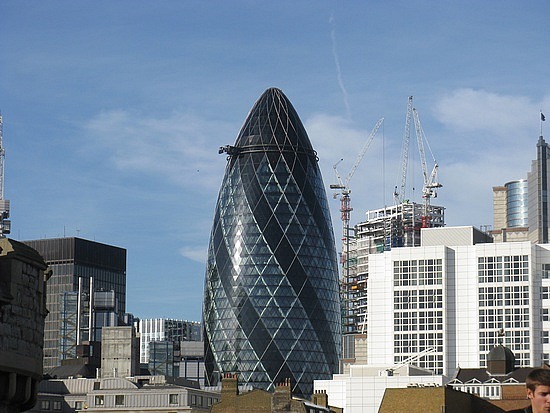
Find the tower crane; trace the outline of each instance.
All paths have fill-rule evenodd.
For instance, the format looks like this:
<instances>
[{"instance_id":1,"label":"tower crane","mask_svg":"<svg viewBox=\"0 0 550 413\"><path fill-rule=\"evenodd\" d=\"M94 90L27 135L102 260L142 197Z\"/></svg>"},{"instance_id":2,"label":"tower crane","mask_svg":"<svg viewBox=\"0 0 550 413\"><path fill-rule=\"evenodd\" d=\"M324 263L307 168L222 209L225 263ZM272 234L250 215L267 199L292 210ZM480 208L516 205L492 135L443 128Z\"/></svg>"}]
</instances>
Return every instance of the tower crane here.
<instances>
[{"instance_id":1,"label":"tower crane","mask_svg":"<svg viewBox=\"0 0 550 413\"><path fill-rule=\"evenodd\" d=\"M0 113L0 238L2 238L6 235L10 233L11 222L6 218L9 218L9 214L10 206L9 200L4 200L4 170L5 150L3 146L2 138L3 132L3 123L2 116Z\"/></svg>"},{"instance_id":2,"label":"tower crane","mask_svg":"<svg viewBox=\"0 0 550 413\"><path fill-rule=\"evenodd\" d=\"M423 206L422 227L425 228L430 226L430 217L429 213L430 201L432 197L437 197L436 189L442 187L442 185L436 181L437 177L438 165L432 152L427 139L422 128L419 118L417 110L412 108L419 151L423 176L423 186L422 190ZM425 152L423 143L425 140L434 163L431 173L428 175Z\"/></svg>"},{"instance_id":3,"label":"tower crane","mask_svg":"<svg viewBox=\"0 0 550 413\"><path fill-rule=\"evenodd\" d=\"M349 183L371 144L377 132L384 120L383 116L377 121L361 151L358 155L353 166L343 182L337 168L337 167L343 159L337 162L333 167L337 180L337 184L331 184L330 189L341 191L335 193L333 198L337 198L340 194L341 206L340 210L344 233L347 235L347 229L349 229L350 213L353 209L351 207L350 196L351 190L349 187Z\"/></svg>"},{"instance_id":4,"label":"tower crane","mask_svg":"<svg viewBox=\"0 0 550 413\"><path fill-rule=\"evenodd\" d=\"M402 151L401 158L400 185L395 187L394 196L396 204L400 204L404 201L406 186L410 136L410 126L412 117L414 123L423 176L423 186L422 190L423 206L422 227L430 227L430 218L429 214L430 206L430 200L437 196L436 189L443 186L435 180L437 180L438 165L434 158L428 141L421 126L417 110L413 106L413 96L409 96L408 101ZM432 156L434 163L433 169L429 175L428 174L426 159L424 148L424 141L425 141Z\"/></svg>"},{"instance_id":5,"label":"tower crane","mask_svg":"<svg viewBox=\"0 0 550 413\"><path fill-rule=\"evenodd\" d=\"M407 173L408 163L409 149L410 133L410 126L412 113L413 101L413 96L409 96L406 114L405 130L404 130L402 151L401 156L401 181L399 187L396 184L394 194L395 204L401 204L404 200L405 194Z\"/></svg>"},{"instance_id":6,"label":"tower crane","mask_svg":"<svg viewBox=\"0 0 550 413\"><path fill-rule=\"evenodd\" d=\"M340 195L341 204L340 208L343 231L342 233L344 242L341 261L343 272L341 281L344 286L348 286L353 283L351 281L353 274L350 273L350 264L349 260L350 250L350 237L349 230L350 214L352 210L350 196L351 190L348 185L350 181L371 144L377 132L385 118L380 118L375 125L362 149L358 155L352 168L343 181L336 167L342 162L343 158L333 166L337 180L337 184L331 184L330 188L336 191L334 195L335 200ZM349 289L345 287L341 290L342 296L342 301L344 308L347 314L348 305L351 299L352 292L351 291L353 287Z\"/></svg>"}]
</instances>

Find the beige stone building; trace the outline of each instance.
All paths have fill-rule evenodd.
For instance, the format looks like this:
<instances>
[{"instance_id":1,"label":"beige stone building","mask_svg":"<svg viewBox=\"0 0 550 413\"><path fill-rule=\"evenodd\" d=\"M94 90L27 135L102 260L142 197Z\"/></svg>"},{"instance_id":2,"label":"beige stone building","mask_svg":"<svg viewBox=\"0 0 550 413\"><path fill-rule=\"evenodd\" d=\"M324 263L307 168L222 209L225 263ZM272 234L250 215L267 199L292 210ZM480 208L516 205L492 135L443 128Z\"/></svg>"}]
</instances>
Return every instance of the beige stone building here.
<instances>
[{"instance_id":1,"label":"beige stone building","mask_svg":"<svg viewBox=\"0 0 550 413\"><path fill-rule=\"evenodd\" d=\"M42 349L44 333L44 319L46 315L45 300L45 286L48 275L47 268L41 256L33 249L19 242L5 238L0 238L0 412L19 412L32 407L36 401L38 383L42 377Z\"/></svg>"}]
</instances>

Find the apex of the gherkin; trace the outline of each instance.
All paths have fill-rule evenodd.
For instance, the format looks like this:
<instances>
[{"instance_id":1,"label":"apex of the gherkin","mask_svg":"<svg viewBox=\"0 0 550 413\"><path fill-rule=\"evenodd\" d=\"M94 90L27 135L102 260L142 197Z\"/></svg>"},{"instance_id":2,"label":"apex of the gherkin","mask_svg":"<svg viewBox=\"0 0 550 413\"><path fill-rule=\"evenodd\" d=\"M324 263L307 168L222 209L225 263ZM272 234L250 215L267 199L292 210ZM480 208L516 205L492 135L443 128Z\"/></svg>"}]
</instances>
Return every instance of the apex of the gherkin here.
<instances>
[{"instance_id":1,"label":"apex of the gherkin","mask_svg":"<svg viewBox=\"0 0 550 413\"><path fill-rule=\"evenodd\" d=\"M264 92L254 104L245 121L235 142L235 146L240 151L261 147L265 149L276 149L282 152L289 150L300 153L305 153L316 156L306 131L295 109L284 93L279 88L271 87Z\"/></svg>"}]
</instances>

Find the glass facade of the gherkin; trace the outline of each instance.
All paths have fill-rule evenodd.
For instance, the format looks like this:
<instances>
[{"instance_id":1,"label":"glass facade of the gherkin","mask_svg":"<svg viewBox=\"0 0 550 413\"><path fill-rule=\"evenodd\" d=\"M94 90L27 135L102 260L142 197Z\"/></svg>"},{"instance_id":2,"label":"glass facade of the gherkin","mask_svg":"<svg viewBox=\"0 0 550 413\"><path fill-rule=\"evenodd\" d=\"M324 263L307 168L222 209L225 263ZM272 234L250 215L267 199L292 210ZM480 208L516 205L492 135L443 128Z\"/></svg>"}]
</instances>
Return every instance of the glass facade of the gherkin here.
<instances>
[{"instance_id":1,"label":"glass facade of the gherkin","mask_svg":"<svg viewBox=\"0 0 550 413\"><path fill-rule=\"evenodd\" d=\"M341 322L336 251L326 195L315 151L295 110L287 98L279 89L270 88L260 97L251 110L233 146L220 147L220 152L227 152L228 162L218 198L210 240L206 276L203 314L205 333L205 363L208 383L215 384L224 373L237 373L240 383L267 390L289 378L294 395L309 396L315 379L330 379L338 370L341 336Z\"/></svg>"}]
</instances>

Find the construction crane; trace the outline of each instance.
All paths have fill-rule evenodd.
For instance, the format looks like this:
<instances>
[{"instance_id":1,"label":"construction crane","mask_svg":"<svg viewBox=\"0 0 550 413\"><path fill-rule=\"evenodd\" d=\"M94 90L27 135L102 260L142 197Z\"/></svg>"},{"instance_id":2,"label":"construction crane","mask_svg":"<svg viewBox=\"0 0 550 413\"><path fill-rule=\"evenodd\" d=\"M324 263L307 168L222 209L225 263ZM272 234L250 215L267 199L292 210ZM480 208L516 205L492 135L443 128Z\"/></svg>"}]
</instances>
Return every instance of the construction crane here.
<instances>
[{"instance_id":1,"label":"construction crane","mask_svg":"<svg viewBox=\"0 0 550 413\"><path fill-rule=\"evenodd\" d=\"M349 183L371 144L377 132L384 120L383 116L377 122L370 134L365 144L357 157L353 166L344 181L342 179L338 171L337 167L343 159L342 159L333 166L338 184L330 184L331 189L339 191L334 194L334 198L337 198L340 194L341 203L341 207L340 209L344 232L348 232L345 229L349 228L350 214L353 209L351 207L350 196L351 190L349 187Z\"/></svg>"},{"instance_id":2,"label":"construction crane","mask_svg":"<svg viewBox=\"0 0 550 413\"><path fill-rule=\"evenodd\" d=\"M11 226L11 222L8 220L9 216L10 206L9 200L4 200L4 171L5 151L2 140L3 134L3 121L1 113L0 116L0 238L4 237L10 233Z\"/></svg>"},{"instance_id":3,"label":"construction crane","mask_svg":"<svg viewBox=\"0 0 550 413\"><path fill-rule=\"evenodd\" d=\"M413 107L413 117L415 125L416 134L420 156L423 178L423 186L422 190L423 206L422 227L425 228L430 227L431 223L430 211L429 210L431 198L437 197L436 189L442 187L442 185L436 181L437 177L438 165L432 152L427 139L422 128L419 118L417 110ZM428 175L425 152L423 143L425 140L434 163L431 173Z\"/></svg>"},{"instance_id":4,"label":"construction crane","mask_svg":"<svg viewBox=\"0 0 550 413\"><path fill-rule=\"evenodd\" d=\"M395 185L394 197L396 204L404 203L406 187L409 151L411 117L413 118L420 157L423 176L423 186L422 190L423 206L422 227L430 227L430 200L437 196L436 189L443 186L435 180L437 180L438 165L434 158L428 141L421 126L417 110L413 106L413 96L409 96L408 101L402 151L401 156L400 185ZM426 159L424 148L424 141L425 141L432 156L434 162L434 166L430 174L428 174Z\"/></svg>"},{"instance_id":5,"label":"construction crane","mask_svg":"<svg viewBox=\"0 0 550 413\"><path fill-rule=\"evenodd\" d=\"M393 376L394 371L406 365L411 364L411 362L418 360L431 353L435 352L437 350L433 347L430 347L418 353L414 354L400 362L385 370L388 376Z\"/></svg>"},{"instance_id":6,"label":"construction crane","mask_svg":"<svg viewBox=\"0 0 550 413\"><path fill-rule=\"evenodd\" d=\"M401 156L401 181L399 186L395 185L394 196L396 205L403 203L405 195L406 184L408 163L409 150L410 132L410 126L412 113L413 103L413 96L409 96L406 114L405 130L404 130L402 151Z\"/></svg>"},{"instance_id":7,"label":"construction crane","mask_svg":"<svg viewBox=\"0 0 550 413\"><path fill-rule=\"evenodd\" d=\"M357 157L350 171L343 181L336 167L342 162L343 158L333 166L337 180L337 184L331 184L330 188L336 191L334 195L335 200L340 195L341 206L340 207L342 226L343 249L341 259L342 268L343 272L342 277L342 287L341 291L342 295L342 302L347 314L348 305L352 298L353 292L353 287L357 288L357 285L352 285L352 279L354 275L350 271L350 237L349 230L350 214L352 210L350 196L351 190L349 186L350 181L371 144L377 132L385 118L380 118L372 130L366 142Z\"/></svg>"}]
</instances>

